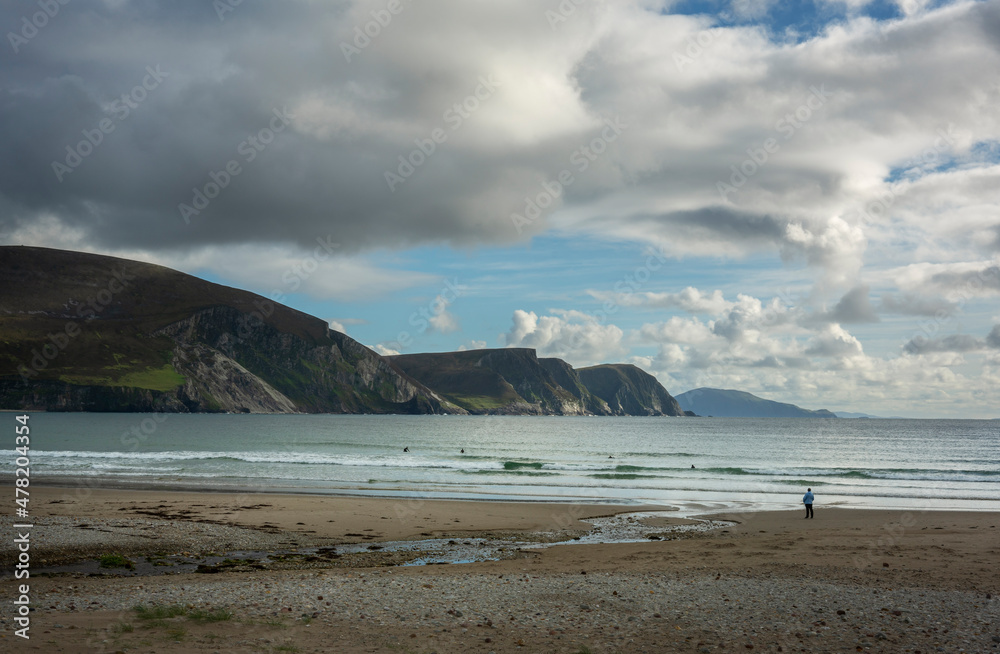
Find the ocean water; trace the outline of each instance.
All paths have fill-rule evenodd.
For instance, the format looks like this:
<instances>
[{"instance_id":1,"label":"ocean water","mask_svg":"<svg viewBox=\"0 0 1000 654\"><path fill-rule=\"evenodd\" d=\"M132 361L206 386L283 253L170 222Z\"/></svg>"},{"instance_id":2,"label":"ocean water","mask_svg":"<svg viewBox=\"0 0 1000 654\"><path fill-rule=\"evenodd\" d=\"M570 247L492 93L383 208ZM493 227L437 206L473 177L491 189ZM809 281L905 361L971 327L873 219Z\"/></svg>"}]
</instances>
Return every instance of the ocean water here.
<instances>
[{"instance_id":1,"label":"ocean water","mask_svg":"<svg viewBox=\"0 0 1000 654\"><path fill-rule=\"evenodd\" d=\"M33 413L30 418L32 481L48 480L66 484L145 486L478 499L544 500L663 504L690 511L730 508L770 509L799 506L807 486L813 489L818 507L833 505L873 508L1000 510L1000 421L948 420L871 420L449 416L101 414ZM13 463L14 414L4 414L10 425L10 459Z\"/></svg>"}]
</instances>

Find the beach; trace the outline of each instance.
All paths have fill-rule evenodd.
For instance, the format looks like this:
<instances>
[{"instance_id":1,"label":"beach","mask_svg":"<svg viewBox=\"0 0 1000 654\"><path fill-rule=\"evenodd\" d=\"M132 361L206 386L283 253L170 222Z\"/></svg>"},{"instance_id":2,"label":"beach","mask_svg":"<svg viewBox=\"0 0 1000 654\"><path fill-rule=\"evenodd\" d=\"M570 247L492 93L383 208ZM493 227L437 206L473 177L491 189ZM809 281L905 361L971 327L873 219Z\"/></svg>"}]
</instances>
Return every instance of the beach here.
<instances>
[{"instance_id":1,"label":"beach","mask_svg":"<svg viewBox=\"0 0 1000 654\"><path fill-rule=\"evenodd\" d=\"M224 493L32 487L31 571L117 552L134 561L153 559L169 562L227 552L280 551L294 554L261 564L235 556L225 562L175 574L115 576L115 570L96 568L29 578L32 603L30 641L14 636L12 603L4 602L0 651L89 652L675 652L756 651L1000 652L999 514L991 512L865 510L816 507L816 519L804 520L801 510L713 514L725 526L699 531L670 531L697 521L670 518L669 512L641 519L652 535L643 542L585 544L589 518L620 512L645 512L666 507L398 499L255 493ZM412 555L382 551L380 543L440 539L455 543L514 538L534 545L511 547L500 559L448 565L412 565ZM13 598L22 582L6 577L4 597ZM11 570L13 547L4 550L5 569Z\"/></svg>"}]
</instances>

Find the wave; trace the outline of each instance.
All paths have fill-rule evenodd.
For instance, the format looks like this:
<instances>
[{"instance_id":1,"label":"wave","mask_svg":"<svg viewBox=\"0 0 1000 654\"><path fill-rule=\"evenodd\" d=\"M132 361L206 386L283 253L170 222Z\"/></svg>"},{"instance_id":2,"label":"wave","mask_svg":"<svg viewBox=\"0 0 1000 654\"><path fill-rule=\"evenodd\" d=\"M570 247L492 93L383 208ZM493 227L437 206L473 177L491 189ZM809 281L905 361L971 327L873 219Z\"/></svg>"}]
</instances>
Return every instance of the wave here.
<instances>
[{"instance_id":1,"label":"wave","mask_svg":"<svg viewBox=\"0 0 1000 654\"><path fill-rule=\"evenodd\" d=\"M638 465L613 461L563 462L532 460L504 460L481 456L430 456L390 454L373 455L357 454L327 454L284 450L223 452L219 451L119 452L56 451L32 450L33 462L45 468L62 468L69 472L79 468L123 470L145 467L152 472L177 472L179 465L220 467L234 462L255 465L324 466L450 470L472 474L514 474L529 472L568 476L585 476L606 479L629 479L628 475L640 475L647 478L702 478L757 477L784 484L793 483L819 484L821 480L835 481L911 482L1000 482L1000 470L927 468L767 467L711 467L692 469L686 466Z\"/></svg>"},{"instance_id":2,"label":"wave","mask_svg":"<svg viewBox=\"0 0 1000 654\"><path fill-rule=\"evenodd\" d=\"M656 479L661 477L654 475L647 475L631 473L601 473L589 475L589 477L597 479L616 479L623 480L646 479Z\"/></svg>"},{"instance_id":3,"label":"wave","mask_svg":"<svg viewBox=\"0 0 1000 654\"><path fill-rule=\"evenodd\" d=\"M507 461L503 463L503 469L509 471L513 471L525 469L541 470L546 464L542 462L527 462Z\"/></svg>"},{"instance_id":4,"label":"wave","mask_svg":"<svg viewBox=\"0 0 1000 654\"><path fill-rule=\"evenodd\" d=\"M1000 480L1000 471L924 469L858 469L836 468L831 469L819 468L761 469L733 467L706 468L705 471L719 474L774 477L790 476L801 477L831 477L853 479L912 481L989 481Z\"/></svg>"},{"instance_id":5,"label":"wave","mask_svg":"<svg viewBox=\"0 0 1000 654\"><path fill-rule=\"evenodd\" d=\"M511 475L534 476L561 476L558 472L548 472L532 469L507 469L503 470L487 469L480 469L478 470L460 470L460 473L472 475Z\"/></svg>"}]
</instances>

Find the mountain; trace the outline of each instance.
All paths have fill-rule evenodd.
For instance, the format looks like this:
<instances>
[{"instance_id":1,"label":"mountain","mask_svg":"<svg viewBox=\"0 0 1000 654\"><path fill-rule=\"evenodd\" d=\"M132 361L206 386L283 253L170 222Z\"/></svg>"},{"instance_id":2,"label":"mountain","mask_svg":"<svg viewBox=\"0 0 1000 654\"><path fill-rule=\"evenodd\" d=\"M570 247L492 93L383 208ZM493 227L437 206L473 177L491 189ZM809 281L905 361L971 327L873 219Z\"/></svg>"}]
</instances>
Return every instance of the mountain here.
<instances>
[{"instance_id":1,"label":"mountain","mask_svg":"<svg viewBox=\"0 0 1000 654\"><path fill-rule=\"evenodd\" d=\"M836 414L826 410L811 411L791 404L770 401L742 391L700 388L679 394L676 399L684 410L693 412L701 416L728 417L791 417L814 418L837 418Z\"/></svg>"},{"instance_id":2,"label":"mountain","mask_svg":"<svg viewBox=\"0 0 1000 654\"><path fill-rule=\"evenodd\" d=\"M435 389L442 397L472 413L562 415L682 415L680 407L654 377L630 365L608 365L576 370L563 360L552 358L537 358L535 350L523 348L502 348L458 352L399 355L390 358L401 370L424 385Z\"/></svg>"},{"instance_id":3,"label":"mountain","mask_svg":"<svg viewBox=\"0 0 1000 654\"><path fill-rule=\"evenodd\" d=\"M255 294L219 285L160 266L100 255L43 248L0 246L0 409L90 411L413 413L464 412L398 369L394 364L343 334L330 329L325 322Z\"/></svg>"},{"instance_id":4,"label":"mountain","mask_svg":"<svg viewBox=\"0 0 1000 654\"><path fill-rule=\"evenodd\" d=\"M607 403L613 415L656 415L681 416L685 413L677 400L668 393L655 377L630 364L605 364L577 370L580 380L589 391Z\"/></svg>"}]
</instances>

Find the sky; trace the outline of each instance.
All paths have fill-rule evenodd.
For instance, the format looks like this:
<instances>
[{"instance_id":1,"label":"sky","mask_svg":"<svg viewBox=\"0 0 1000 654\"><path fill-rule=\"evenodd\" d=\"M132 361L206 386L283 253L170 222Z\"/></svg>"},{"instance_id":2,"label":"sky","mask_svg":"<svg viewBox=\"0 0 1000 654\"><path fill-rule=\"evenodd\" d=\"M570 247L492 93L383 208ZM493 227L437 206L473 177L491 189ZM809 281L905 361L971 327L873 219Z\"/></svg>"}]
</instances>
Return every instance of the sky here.
<instances>
[{"instance_id":1,"label":"sky","mask_svg":"<svg viewBox=\"0 0 1000 654\"><path fill-rule=\"evenodd\" d=\"M911 417L1000 418L1000 2L844 1L466 0L283 0L21 0L0 6L0 242L82 250L154 262L272 298L318 317L382 354L525 346L579 366L628 361L656 376L673 395L703 386L741 390L811 408Z\"/></svg>"}]
</instances>

